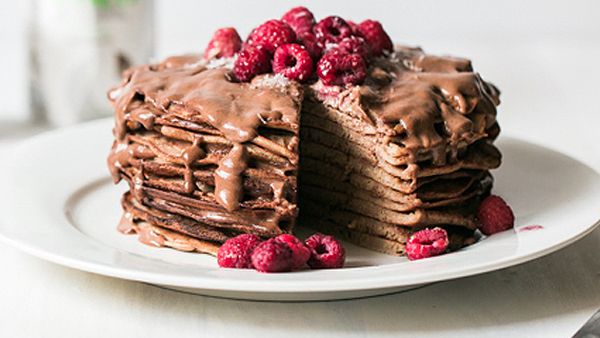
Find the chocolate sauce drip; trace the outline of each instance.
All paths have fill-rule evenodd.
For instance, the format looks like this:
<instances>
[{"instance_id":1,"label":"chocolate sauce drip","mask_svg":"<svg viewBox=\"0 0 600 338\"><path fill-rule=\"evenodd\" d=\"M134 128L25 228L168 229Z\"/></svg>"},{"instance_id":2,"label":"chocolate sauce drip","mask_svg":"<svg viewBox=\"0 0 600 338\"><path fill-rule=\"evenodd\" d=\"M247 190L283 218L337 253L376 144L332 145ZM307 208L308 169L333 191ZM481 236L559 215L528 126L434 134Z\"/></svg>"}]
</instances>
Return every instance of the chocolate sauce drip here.
<instances>
[{"instance_id":1,"label":"chocolate sauce drip","mask_svg":"<svg viewBox=\"0 0 600 338\"><path fill-rule=\"evenodd\" d=\"M229 153L221 161L215 172L215 192L214 192L216 200L230 212L235 210L239 207L239 203L243 195L242 174L247 166L247 155L245 146L239 143L235 143Z\"/></svg>"},{"instance_id":2,"label":"chocolate sauce drip","mask_svg":"<svg viewBox=\"0 0 600 338\"><path fill-rule=\"evenodd\" d=\"M128 118L132 121L139 123L147 130L151 130L154 126L156 116L150 111L146 109L141 108L130 111Z\"/></svg>"},{"instance_id":3,"label":"chocolate sauce drip","mask_svg":"<svg viewBox=\"0 0 600 338\"><path fill-rule=\"evenodd\" d=\"M159 247L165 247L165 238L153 230L151 226L141 227L134 221L133 214L127 211L125 211L118 225L117 230L122 233L130 235L133 234L138 234L138 240L142 243L150 246Z\"/></svg>"},{"instance_id":4,"label":"chocolate sauce drip","mask_svg":"<svg viewBox=\"0 0 600 338\"><path fill-rule=\"evenodd\" d=\"M132 155L129 151L129 146L126 142L120 141L115 141L112 147L107 160L108 166L112 177L114 182L117 183L121 180L120 172L123 168L129 165L129 161Z\"/></svg>"},{"instance_id":5,"label":"chocolate sauce drip","mask_svg":"<svg viewBox=\"0 0 600 338\"><path fill-rule=\"evenodd\" d=\"M197 137L193 142L191 146L184 150L182 157L186 170L184 176L184 188L187 193L192 193L195 189L195 182L193 174L193 163L200 159L204 158L206 155L205 151L201 147L201 138Z\"/></svg>"},{"instance_id":6,"label":"chocolate sauce drip","mask_svg":"<svg viewBox=\"0 0 600 338\"><path fill-rule=\"evenodd\" d=\"M133 145L129 144L125 141L116 141L110 152L107 160L109 169L114 182L117 183L121 180L120 174L120 170L130 165L130 161L134 159L146 159L153 158L156 156L145 147L140 145Z\"/></svg>"},{"instance_id":7,"label":"chocolate sauce drip","mask_svg":"<svg viewBox=\"0 0 600 338\"><path fill-rule=\"evenodd\" d=\"M139 201L143 200L144 195L143 191L144 181L143 164L139 170L134 176L132 180L132 185L131 190L134 197Z\"/></svg>"},{"instance_id":8,"label":"chocolate sauce drip","mask_svg":"<svg viewBox=\"0 0 600 338\"><path fill-rule=\"evenodd\" d=\"M143 230L137 232L139 236L138 239L141 243L151 246L158 247L164 247L165 245L165 238L158 233L153 229L149 228L144 228Z\"/></svg>"},{"instance_id":9,"label":"chocolate sauce drip","mask_svg":"<svg viewBox=\"0 0 600 338\"><path fill-rule=\"evenodd\" d=\"M133 234L137 233L133 219L133 215L129 212L125 211L122 216L118 225L117 228L118 231L124 234Z\"/></svg>"}]
</instances>

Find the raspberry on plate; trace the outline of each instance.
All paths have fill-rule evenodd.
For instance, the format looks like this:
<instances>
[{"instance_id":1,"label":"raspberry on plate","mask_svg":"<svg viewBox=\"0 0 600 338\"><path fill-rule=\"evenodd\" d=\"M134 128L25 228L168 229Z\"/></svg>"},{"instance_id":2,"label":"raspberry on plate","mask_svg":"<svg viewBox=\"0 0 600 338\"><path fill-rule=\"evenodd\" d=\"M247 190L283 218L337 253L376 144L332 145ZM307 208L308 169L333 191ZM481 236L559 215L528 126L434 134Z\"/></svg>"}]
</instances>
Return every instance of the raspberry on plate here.
<instances>
[{"instance_id":1,"label":"raspberry on plate","mask_svg":"<svg viewBox=\"0 0 600 338\"><path fill-rule=\"evenodd\" d=\"M286 244L292 251L292 270L297 270L303 267L307 262L310 257L311 253L310 249L299 239L293 235L289 234L283 234L275 237L275 241L277 241Z\"/></svg>"},{"instance_id":2,"label":"raspberry on plate","mask_svg":"<svg viewBox=\"0 0 600 338\"><path fill-rule=\"evenodd\" d=\"M280 46L284 44L292 43L296 41L296 35L291 27L281 20L269 20L254 29L248 38L247 44L263 49L272 54Z\"/></svg>"},{"instance_id":3,"label":"raspberry on plate","mask_svg":"<svg viewBox=\"0 0 600 338\"><path fill-rule=\"evenodd\" d=\"M267 51L251 46L245 46L239 54L234 63L233 72L237 79L242 82L247 82L257 75L270 72L271 68L269 55Z\"/></svg>"},{"instance_id":4,"label":"raspberry on plate","mask_svg":"<svg viewBox=\"0 0 600 338\"><path fill-rule=\"evenodd\" d=\"M366 77L366 65L362 56L358 54L350 54L336 50L331 50L321 58L317 65L317 75L325 85L353 85L362 83Z\"/></svg>"},{"instance_id":5,"label":"raspberry on plate","mask_svg":"<svg viewBox=\"0 0 600 338\"><path fill-rule=\"evenodd\" d=\"M307 32L311 32L313 27L316 22L313 13L305 7L301 6L293 8L287 12L282 16L281 20L289 25L295 32L297 36Z\"/></svg>"},{"instance_id":6,"label":"raspberry on plate","mask_svg":"<svg viewBox=\"0 0 600 338\"><path fill-rule=\"evenodd\" d=\"M232 27L225 27L217 30L209 42L204 52L204 58L207 59L229 57L233 56L241 49L242 41L236 29Z\"/></svg>"},{"instance_id":7,"label":"raspberry on plate","mask_svg":"<svg viewBox=\"0 0 600 338\"><path fill-rule=\"evenodd\" d=\"M438 227L431 229L424 229L413 233L407 242L405 250L409 260L416 260L436 256L445 252L449 244L448 234L444 229Z\"/></svg>"},{"instance_id":8,"label":"raspberry on plate","mask_svg":"<svg viewBox=\"0 0 600 338\"><path fill-rule=\"evenodd\" d=\"M324 45L328 43L338 43L344 38L348 37L352 35L352 28L348 25L344 19L338 16L330 16L323 19L316 24L313 29L314 32L318 41Z\"/></svg>"},{"instance_id":9,"label":"raspberry on plate","mask_svg":"<svg viewBox=\"0 0 600 338\"><path fill-rule=\"evenodd\" d=\"M512 209L508 205L502 198L496 195L490 195L482 201L479 207L477 215L479 230L486 235L490 235L513 228L515 219Z\"/></svg>"},{"instance_id":10,"label":"raspberry on plate","mask_svg":"<svg viewBox=\"0 0 600 338\"><path fill-rule=\"evenodd\" d=\"M293 253L288 245L274 239L270 239L264 242L263 242L257 246L252 254L252 263L255 269L260 272L282 272L291 271L293 262Z\"/></svg>"},{"instance_id":11,"label":"raspberry on plate","mask_svg":"<svg viewBox=\"0 0 600 338\"><path fill-rule=\"evenodd\" d=\"M341 268L345 262L345 250L341 243L332 236L316 233L308 238L305 242L306 246L311 250L311 255L308 261L309 266L314 269Z\"/></svg>"},{"instance_id":12,"label":"raspberry on plate","mask_svg":"<svg viewBox=\"0 0 600 338\"><path fill-rule=\"evenodd\" d=\"M218 266L228 268L249 269L253 268L251 257L254 250L262 241L258 236L251 234L243 234L229 239L219 248L217 256Z\"/></svg>"},{"instance_id":13,"label":"raspberry on plate","mask_svg":"<svg viewBox=\"0 0 600 338\"><path fill-rule=\"evenodd\" d=\"M366 41L369 45L374 56L382 55L384 51L387 52L391 52L393 49L393 44L390 37L385 31L382 26L380 22L373 20L365 20L359 24L358 29L361 35Z\"/></svg>"},{"instance_id":14,"label":"raspberry on plate","mask_svg":"<svg viewBox=\"0 0 600 338\"><path fill-rule=\"evenodd\" d=\"M272 66L274 73L280 73L289 79L296 80L301 82L307 80L312 75L313 67L313 63L310 54L303 46L296 44L285 44L276 49L272 63Z\"/></svg>"}]
</instances>

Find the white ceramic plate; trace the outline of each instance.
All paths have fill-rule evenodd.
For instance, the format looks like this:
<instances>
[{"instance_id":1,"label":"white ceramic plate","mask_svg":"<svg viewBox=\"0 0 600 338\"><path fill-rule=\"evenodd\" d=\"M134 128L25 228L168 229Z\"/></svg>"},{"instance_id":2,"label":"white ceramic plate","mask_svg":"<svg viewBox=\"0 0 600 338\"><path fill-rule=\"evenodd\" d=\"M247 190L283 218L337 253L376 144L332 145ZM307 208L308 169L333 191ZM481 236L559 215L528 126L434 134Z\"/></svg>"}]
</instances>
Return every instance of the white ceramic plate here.
<instances>
[{"instance_id":1,"label":"white ceramic plate","mask_svg":"<svg viewBox=\"0 0 600 338\"><path fill-rule=\"evenodd\" d=\"M1 210L0 239L40 258L78 269L115 277L150 283L206 295L257 300L324 300L360 297L394 292L424 284L486 272L518 264L552 252L584 236L597 225L600 214L600 175L584 165L562 154L512 138L502 137L498 143L504 155L503 165L495 174L496 180L494 192L506 198L516 212L517 222L516 229L493 236L457 252L414 262L373 252L346 243L348 257L346 269L305 271L277 274L263 274L250 270L220 269L211 256L148 247L138 242L135 236L124 236L115 230L121 214L119 199L125 185L113 186L109 178L105 159L111 143L112 120L102 120L41 135L22 144L4 159L0 177L0 206Z\"/></svg>"}]
</instances>

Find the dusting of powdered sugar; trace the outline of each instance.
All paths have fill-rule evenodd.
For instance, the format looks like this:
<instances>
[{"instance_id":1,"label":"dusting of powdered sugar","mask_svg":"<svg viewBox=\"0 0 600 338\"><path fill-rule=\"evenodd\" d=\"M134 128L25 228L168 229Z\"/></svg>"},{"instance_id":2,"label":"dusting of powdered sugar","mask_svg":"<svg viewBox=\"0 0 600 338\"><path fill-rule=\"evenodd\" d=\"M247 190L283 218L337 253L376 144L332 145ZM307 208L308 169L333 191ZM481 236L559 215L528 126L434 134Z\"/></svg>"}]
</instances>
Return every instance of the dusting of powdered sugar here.
<instances>
[{"instance_id":1,"label":"dusting of powdered sugar","mask_svg":"<svg viewBox=\"0 0 600 338\"><path fill-rule=\"evenodd\" d=\"M206 65L207 62L205 60L201 59L199 61L191 63L188 63L184 65L184 69L193 69L202 66Z\"/></svg>"},{"instance_id":2,"label":"dusting of powdered sugar","mask_svg":"<svg viewBox=\"0 0 600 338\"><path fill-rule=\"evenodd\" d=\"M221 68L232 69L235 61L235 57L229 57L225 58L221 58L213 59L208 62L207 67L209 69Z\"/></svg>"},{"instance_id":3,"label":"dusting of powdered sugar","mask_svg":"<svg viewBox=\"0 0 600 338\"><path fill-rule=\"evenodd\" d=\"M288 87L291 81L282 74L266 74L266 75L258 77L253 80L251 84L251 88L255 89L260 88L271 88L275 89L284 90Z\"/></svg>"},{"instance_id":4,"label":"dusting of powdered sugar","mask_svg":"<svg viewBox=\"0 0 600 338\"><path fill-rule=\"evenodd\" d=\"M325 44L325 48L324 52L327 52L339 46L338 45L337 43L332 43L328 42Z\"/></svg>"}]
</instances>

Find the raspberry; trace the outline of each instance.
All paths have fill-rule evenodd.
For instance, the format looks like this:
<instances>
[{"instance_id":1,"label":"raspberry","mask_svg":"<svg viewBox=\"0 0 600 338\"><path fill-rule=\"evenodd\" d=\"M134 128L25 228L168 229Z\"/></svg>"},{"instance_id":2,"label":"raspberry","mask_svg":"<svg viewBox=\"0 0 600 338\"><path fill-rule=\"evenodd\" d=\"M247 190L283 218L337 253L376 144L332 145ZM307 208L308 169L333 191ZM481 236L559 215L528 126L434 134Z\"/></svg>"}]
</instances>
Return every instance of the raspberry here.
<instances>
[{"instance_id":1,"label":"raspberry","mask_svg":"<svg viewBox=\"0 0 600 338\"><path fill-rule=\"evenodd\" d=\"M370 56L371 51L369 46L363 38L355 36L352 36L345 38L340 41L337 48L342 51L349 54L358 54L362 56L366 61Z\"/></svg>"},{"instance_id":2,"label":"raspberry","mask_svg":"<svg viewBox=\"0 0 600 338\"><path fill-rule=\"evenodd\" d=\"M270 72L271 68L270 69L269 55L265 50L250 46L245 46L239 54L234 63L233 72L237 79L242 82L247 82L257 75Z\"/></svg>"},{"instance_id":3,"label":"raspberry","mask_svg":"<svg viewBox=\"0 0 600 338\"><path fill-rule=\"evenodd\" d=\"M286 44L277 48L275 52L272 64L274 72L283 74L287 78L292 80L303 81L307 79L311 76L313 69L313 63L310 54L303 46L296 44Z\"/></svg>"},{"instance_id":4,"label":"raspberry","mask_svg":"<svg viewBox=\"0 0 600 338\"><path fill-rule=\"evenodd\" d=\"M409 260L416 260L436 256L445 252L449 244L449 241L447 233L444 229L437 227L432 229L424 229L413 233L407 242L405 250Z\"/></svg>"},{"instance_id":5,"label":"raspberry","mask_svg":"<svg viewBox=\"0 0 600 338\"><path fill-rule=\"evenodd\" d=\"M343 38L348 37L352 35L352 31L351 27L347 24L345 20L338 16L330 16L323 19L316 24L313 29L318 41L324 45L328 43L336 43L340 42Z\"/></svg>"},{"instance_id":6,"label":"raspberry","mask_svg":"<svg viewBox=\"0 0 600 338\"><path fill-rule=\"evenodd\" d=\"M220 267L230 268L249 269L253 267L251 258L253 250L261 243L261 239L258 236L250 234L243 234L229 239L218 249L217 259Z\"/></svg>"},{"instance_id":7,"label":"raspberry","mask_svg":"<svg viewBox=\"0 0 600 338\"><path fill-rule=\"evenodd\" d=\"M347 24L349 25L352 30L353 35L360 35L360 33L358 27L359 25L353 21L349 20L346 20Z\"/></svg>"},{"instance_id":8,"label":"raspberry","mask_svg":"<svg viewBox=\"0 0 600 338\"><path fill-rule=\"evenodd\" d=\"M311 56L313 60L318 60L321 56L323 52L323 47L317 40L316 36L312 32L307 32L298 35L298 41L304 46Z\"/></svg>"},{"instance_id":9,"label":"raspberry","mask_svg":"<svg viewBox=\"0 0 600 338\"><path fill-rule=\"evenodd\" d=\"M204 58L207 59L227 57L232 57L241 49L242 41L240 37L235 28L231 27L225 27L217 30L209 42L204 52Z\"/></svg>"},{"instance_id":10,"label":"raspberry","mask_svg":"<svg viewBox=\"0 0 600 338\"><path fill-rule=\"evenodd\" d=\"M313 269L330 268L339 268L343 267L345 260L345 251L341 243L332 236L324 235L320 233L316 233L308 238L305 243L311 251L311 256L308 261L308 265Z\"/></svg>"},{"instance_id":11,"label":"raspberry","mask_svg":"<svg viewBox=\"0 0 600 338\"><path fill-rule=\"evenodd\" d=\"M252 254L252 263L257 271L262 272L283 272L291 270L293 262L293 253L287 244L272 239L266 240L268 241L263 242L257 246Z\"/></svg>"},{"instance_id":12,"label":"raspberry","mask_svg":"<svg viewBox=\"0 0 600 338\"><path fill-rule=\"evenodd\" d=\"M310 257L311 253L310 249L301 241L296 237L290 234L283 234L275 237L275 241L286 244L290 248L292 252L292 270L296 270L302 268L307 262Z\"/></svg>"},{"instance_id":13,"label":"raspberry","mask_svg":"<svg viewBox=\"0 0 600 338\"><path fill-rule=\"evenodd\" d=\"M280 20L269 20L253 30L248 38L248 44L265 50L271 54L280 46L284 44L292 43L296 41L296 36L292 28L284 22Z\"/></svg>"},{"instance_id":14,"label":"raspberry","mask_svg":"<svg viewBox=\"0 0 600 338\"><path fill-rule=\"evenodd\" d=\"M385 31L382 26L380 22L373 20L366 20L359 24L358 29L361 35L371 47L371 50L374 56L379 56L385 51L391 52L393 49L393 44L389 36Z\"/></svg>"},{"instance_id":15,"label":"raspberry","mask_svg":"<svg viewBox=\"0 0 600 338\"><path fill-rule=\"evenodd\" d=\"M350 54L342 52L338 50L332 50L324 55L318 63L317 66L317 75L325 85L335 85L358 84L365 80L366 74L366 65L362 57L358 54Z\"/></svg>"},{"instance_id":16,"label":"raspberry","mask_svg":"<svg viewBox=\"0 0 600 338\"><path fill-rule=\"evenodd\" d=\"M305 7L301 6L291 9L282 16L281 20L287 24L293 29L297 36L307 32L311 32L313 27L316 22L313 13Z\"/></svg>"},{"instance_id":17,"label":"raspberry","mask_svg":"<svg viewBox=\"0 0 600 338\"><path fill-rule=\"evenodd\" d=\"M481 232L488 236L514 227L514 222L515 218L512 210L501 197L494 195L490 195L481 202L477 215L478 221L478 226Z\"/></svg>"}]
</instances>

